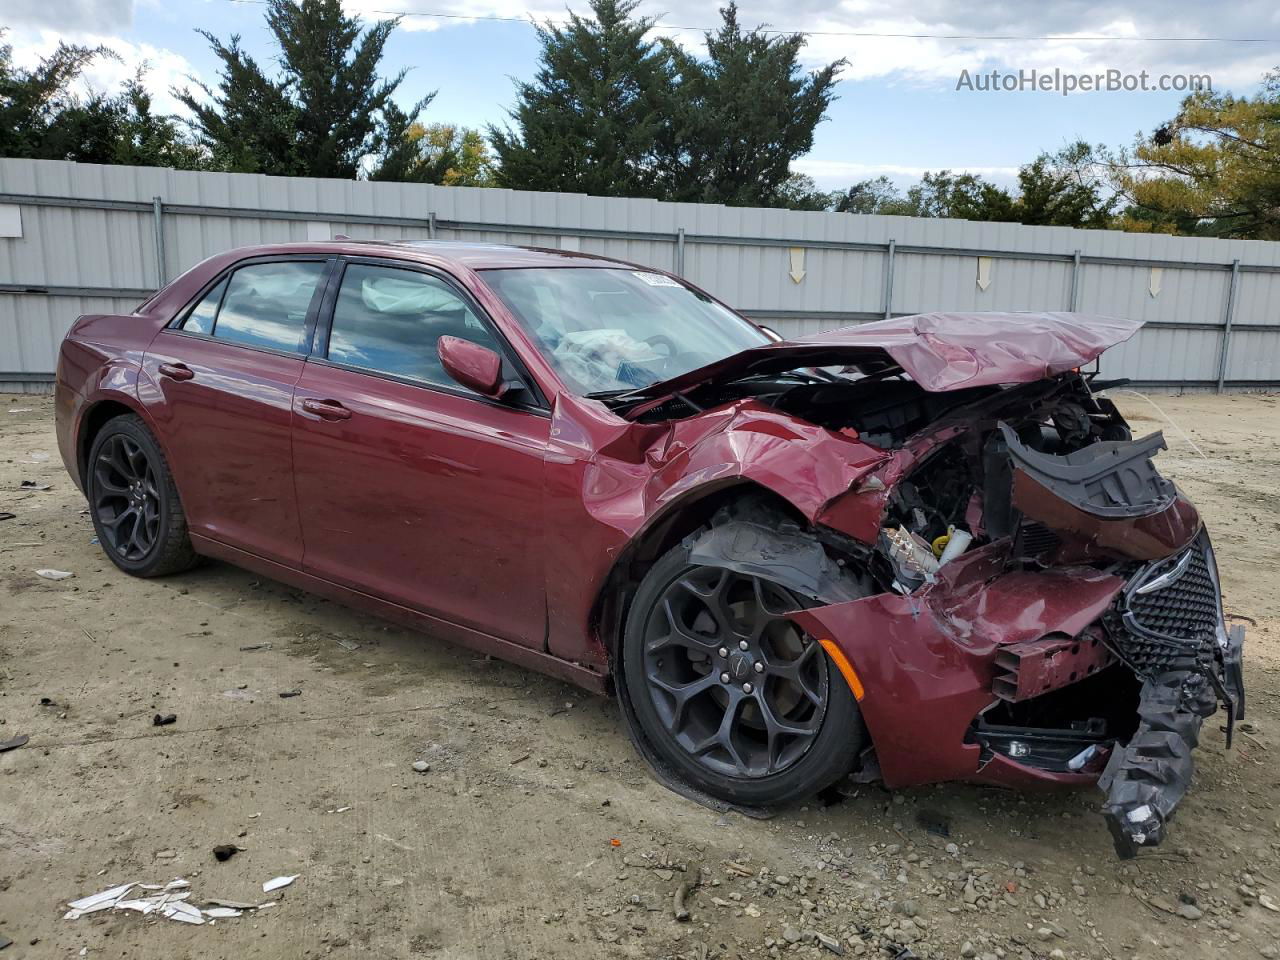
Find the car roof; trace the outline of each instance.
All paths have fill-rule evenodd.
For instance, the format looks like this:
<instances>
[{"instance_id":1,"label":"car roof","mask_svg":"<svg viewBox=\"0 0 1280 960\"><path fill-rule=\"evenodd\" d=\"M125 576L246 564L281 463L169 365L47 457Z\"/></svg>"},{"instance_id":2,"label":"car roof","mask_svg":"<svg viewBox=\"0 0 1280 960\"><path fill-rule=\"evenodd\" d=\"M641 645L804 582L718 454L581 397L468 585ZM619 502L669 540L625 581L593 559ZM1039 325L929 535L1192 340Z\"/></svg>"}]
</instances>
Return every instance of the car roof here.
<instances>
[{"instance_id":1,"label":"car roof","mask_svg":"<svg viewBox=\"0 0 1280 960\"><path fill-rule=\"evenodd\" d=\"M235 251L240 257L320 252L358 256L374 256L381 255L433 264L450 263L475 270L528 267L635 267L629 263L582 252L523 246L442 240L421 240L399 241L343 239L297 243L257 245Z\"/></svg>"}]
</instances>

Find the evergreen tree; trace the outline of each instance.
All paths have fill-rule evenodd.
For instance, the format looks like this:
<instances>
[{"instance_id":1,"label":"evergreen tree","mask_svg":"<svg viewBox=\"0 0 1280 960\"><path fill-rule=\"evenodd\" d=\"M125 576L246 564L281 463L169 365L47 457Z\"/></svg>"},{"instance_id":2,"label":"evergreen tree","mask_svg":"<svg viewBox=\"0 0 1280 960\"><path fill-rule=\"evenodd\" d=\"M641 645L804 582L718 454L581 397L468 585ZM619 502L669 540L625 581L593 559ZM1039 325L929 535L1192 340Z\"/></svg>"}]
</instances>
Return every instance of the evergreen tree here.
<instances>
[{"instance_id":1,"label":"evergreen tree","mask_svg":"<svg viewBox=\"0 0 1280 960\"><path fill-rule=\"evenodd\" d=\"M576 192L605 196L658 196L653 176L655 143L671 112L671 82L669 56L661 45L647 38L654 21L650 18L632 16L639 0L591 0L591 17L571 13L567 26L547 24L536 27L541 46L540 65L534 81L517 84L517 103L509 113L515 129L489 127L489 136L500 163L499 184L518 189Z\"/></svg>"},{"instance_id":2,"label":"evergreen tree","mask_svg":"<svg viewBox=\"0 0 1280 960\"><path fill-rule=\"evenodd\" d=\"M662 140L663 176L668 200L766 206L786 204L793 193L791 163L812 148L815 131L834 97L834 87L844 59L807 74L799 66L799 55L806 42L802 34L770 35L761 27L744 32L739 23L735 2L721 9L722 24L717 32L706 34L707 58L696 57L669 40L663 41L676 72L678 109ZM812 194L803 198L805 205L814 203Z\"/></svg>"},{"instance_id":3,"label":"evergreen tree","mask_svg":"<svg viewBox=\"0 0 1280 960\"><path fill-rule=\"evenodd\" d=\"M230 170L286 175L356 178L364 159L380 147L397 142L391 126L407 127L430 101L434 93L405 112L391 98L405 76L405 70L386 80L377 72L388 40L399 20L380 20L364 32L359 18L344 15L340 0L268 0L267 21L280 53L281 76L272 79L240 46L238 35L224 43L207 31L202 31L222 66L216 89L198 83L202 96L188 88L174 93L193 112L192 126L218 166Z\"/></svg>"}]
</instances>

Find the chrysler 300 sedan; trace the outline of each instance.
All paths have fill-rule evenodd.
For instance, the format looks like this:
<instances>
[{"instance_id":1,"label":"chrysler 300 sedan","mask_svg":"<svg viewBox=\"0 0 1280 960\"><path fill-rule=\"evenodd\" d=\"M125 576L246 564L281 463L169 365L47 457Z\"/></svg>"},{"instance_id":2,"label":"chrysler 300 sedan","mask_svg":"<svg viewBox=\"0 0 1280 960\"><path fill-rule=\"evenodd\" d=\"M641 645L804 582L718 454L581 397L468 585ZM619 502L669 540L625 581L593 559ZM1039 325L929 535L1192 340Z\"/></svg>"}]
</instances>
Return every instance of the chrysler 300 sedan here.
<instances>
[{"instance_id":1,"label":"chrysler 300 sedan","mask_svg":"<svg viewBox=\"0 0 1280 960\"><path fill-rule=\"evenodd\" d=\"M1228 729L1243 714L1242 629L1225 629L1213 548L1194 506L1153 465L1161 434L1135 439L1088 364L1139 328L1130 321L1070 314L923 314L782 341L681 279L656 270L576 253L485 245L340 241L237 249L202 262L127 315L82 316L65 336L57 372L57 435L67 469L84 491L103 550L121 570L140 577L173 574L211 556L616 697L637 748L667 785L707 803L759 810L804 797L852 774L896 787L952 779L1013 786L1097 784L1119 854L1159 842L1191 778L1191 756L1204 718L1224 706Z\"/></svg>"}]
</instances>

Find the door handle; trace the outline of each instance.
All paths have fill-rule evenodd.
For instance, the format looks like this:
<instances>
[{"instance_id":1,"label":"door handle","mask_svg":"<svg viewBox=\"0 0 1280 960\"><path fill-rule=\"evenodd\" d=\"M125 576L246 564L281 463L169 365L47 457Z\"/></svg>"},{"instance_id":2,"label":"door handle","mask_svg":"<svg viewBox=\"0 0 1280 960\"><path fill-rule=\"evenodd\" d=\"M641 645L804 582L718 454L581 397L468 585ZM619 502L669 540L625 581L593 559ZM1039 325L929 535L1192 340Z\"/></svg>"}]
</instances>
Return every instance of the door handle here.
<instances>
[{"instance_id":1,"label":"door handle","mask_svg":"<svg viewBox=\"0 0 1280 960\"><path fill-rule=\"evenodd\" d=\"M346 420L351 418L351 412L337 401L311 398L303 398L301 405L303 410L330 421Z\"/></svg>"},{"instance_id":2,"label":"door handle","mask_svg":"<svg viewBox=\"0 0 1280 960\"><path fill-rule=\"evenodd\" d=\"M187 381L192 379L195 375L193 371L184 364L179 362L171 363L165 362L158 365L158 372L164 376L177 381Z\"/></svg>"}]
</instances>

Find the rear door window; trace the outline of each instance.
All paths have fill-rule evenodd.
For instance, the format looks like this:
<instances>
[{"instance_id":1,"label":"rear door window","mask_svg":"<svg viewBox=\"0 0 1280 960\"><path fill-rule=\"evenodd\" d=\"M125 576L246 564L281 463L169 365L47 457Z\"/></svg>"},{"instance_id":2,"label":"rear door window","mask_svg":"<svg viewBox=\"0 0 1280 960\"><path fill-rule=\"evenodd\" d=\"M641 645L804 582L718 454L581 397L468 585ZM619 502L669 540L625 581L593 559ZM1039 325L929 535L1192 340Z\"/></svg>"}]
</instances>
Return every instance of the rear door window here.
<instances>
[{"instance_id":1,"label":"rear door window","mask_svg":"<svg viewBox=\"0 0 1280 960\"><path fill-rule=\"evenodd\" d=\"M327 266L323 261L295 261L252 264L239 268L201 300L184 321L182 329L243 345L289 352L304 352L303 341L309 308Z\"/></svg>"}]
</instances>

